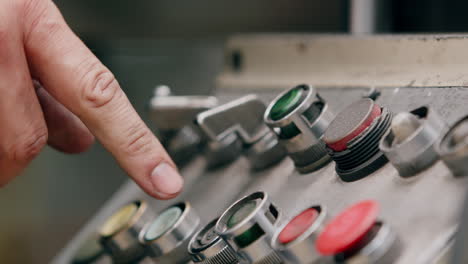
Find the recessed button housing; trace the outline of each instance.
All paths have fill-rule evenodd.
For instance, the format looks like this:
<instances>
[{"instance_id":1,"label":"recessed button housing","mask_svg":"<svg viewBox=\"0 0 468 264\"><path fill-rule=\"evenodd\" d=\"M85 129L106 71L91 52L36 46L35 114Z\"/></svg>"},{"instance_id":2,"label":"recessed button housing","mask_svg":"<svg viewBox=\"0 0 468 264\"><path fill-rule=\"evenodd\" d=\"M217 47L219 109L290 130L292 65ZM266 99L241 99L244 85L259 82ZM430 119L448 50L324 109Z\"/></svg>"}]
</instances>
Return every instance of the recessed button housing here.
<instances>
[{"instance_id":1,"label":"recessed button housing","mask_svg":"<svg viewBox=\"0 0 468 264\"><path fill-rule=\"evenodd\" d=\"M188 202L181 202L165 209L161 213L146 224L144 228L140 233L139 238L141 243L145 245L148 249L148 253L151 258L158 263L187 263L191 258L187 251L188 244L191 237L196 231L200 223L200 219Z\"/></svg>"},{"instance_id":2,"label":"recessed button housing","mask_svg":"<svg viewBox=\"0 0 468 264\"><path fill-rule=\"evenodd\" d=\"M339 263L369 263L393 263L398 258L400 250L400 246L395 233L388 225L378 220L379 208L378 204L374 201L370 200L366 200L355 204L345 210L329 222L318 236L316 243L316 248L318 252L324 256L331 256Z\"/></svg>"},{"instance_id":3,"label":"recessed button housing","mask_svg":"<svg viewBox=\"0 0 468 264\"><path fill-rule=\"evenodd\" d=\"M326 209L321 206L313 206L303 211L294 217L284 225L278 229L272 240L272 246L285 261L285 263L297 264L308 263L314 263L320 259L321 257L315 249L316 238L321 231L325 223L327 215Z\"/></svg>"},{"instance_id":4,"label":"recessed button housing","mask_svg":"<svg viewBox=\"0 0 468 264\"><path fill-rule=\"evenodd\" d=\"M468 116L465 116L455 123L448 131L443 137L438 145L438 151L442 159L445 164L451 171L454 176L468 176Z\"/></svg>"},{"instance_id":5,"label":"recessed button housing","mask_svg":"<svg viewBox=\"0 0 468 264\"><path fill-rule=\"evenodd\" d=\"M302 84L294 87L282 93L271 102L266 111L264 117L265 122L275 133L278 137L280 142L286 149L289 156L294 162L295 166L299 172L304 173L311 172L319 169L328 164L331 160L326 151L324 142L322 140L323 134L329 123L333 120L334 116L329 106L323 98L321 98L314 88L306 84Z\"/></svg>"},{"instance_id":6,"label":"recessed button housing","mask_svg":"<svg viewBox=\"0 0 468 264\"><path fill-rule=\"evenodd\" d=\"M263 192L256 192L239 200L229 207L222 215L216 223L215 230L231 247L237 251L241 258L250 263L282 263L282 260L272 248L270 243L275 231L275 227L280 217L278 209L270 202L267 194Z\"/></svg>"},{"instance_id":7,"label":"recessed button housing","mask_svg":"<svg viewBox=\"0 0 468 264\"><path fill-rule=\"evenodd\" d=\"M117 211L106 220L99 230L100 242L104 249L111 257L114 263L132 263L141 260L146 254L146 250L144 246L138 242L138 235L148 221L155 216L154 212L149 208L147 202L139 200L126 205L117 210Z\"/></svg>"},{"instance_id":8,"label":"recessed button housing","mask_svg":"<svg viewBox=\"0 0 468 264\"><path fill-rule=\"evenodd\" d=\"M428 168L432 165L439 159L439 155L436 149L436 145L445 131L447 131L447 127L445 123L435 111L427 107L421 107L409 112L398 113L392 120L391 127L383 137L380 143L380 148L397 170L402 177L410 177Z\"/></svg>"}]
</instances>

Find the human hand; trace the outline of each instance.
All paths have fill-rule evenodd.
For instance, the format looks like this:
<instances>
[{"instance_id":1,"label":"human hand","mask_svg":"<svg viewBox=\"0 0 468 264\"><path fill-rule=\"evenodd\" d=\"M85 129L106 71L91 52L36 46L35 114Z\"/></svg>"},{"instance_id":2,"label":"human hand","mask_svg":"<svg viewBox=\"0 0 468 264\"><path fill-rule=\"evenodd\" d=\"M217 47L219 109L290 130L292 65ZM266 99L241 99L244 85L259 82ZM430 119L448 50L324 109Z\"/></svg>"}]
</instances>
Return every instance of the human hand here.
<instances>
[{"instance_id":1,"label":"human hand","mask_svg":"<svg viewBox=\"0 0 468 264\"><path fill-rule=\"evenodd\" d=\"M76 153L84 151L92 144L95 136L116 159L121 166L146 193L160 199L169 199L175 197L182 189L183 181L174 164L164 149L133 108L111 72L104 66L68 27L56 6L49 0L2 0L0 4L0 178L0 186L5 185L25 168L31 160L35 158L46 144L67 153Z\"/></svg>"}]
</instances>

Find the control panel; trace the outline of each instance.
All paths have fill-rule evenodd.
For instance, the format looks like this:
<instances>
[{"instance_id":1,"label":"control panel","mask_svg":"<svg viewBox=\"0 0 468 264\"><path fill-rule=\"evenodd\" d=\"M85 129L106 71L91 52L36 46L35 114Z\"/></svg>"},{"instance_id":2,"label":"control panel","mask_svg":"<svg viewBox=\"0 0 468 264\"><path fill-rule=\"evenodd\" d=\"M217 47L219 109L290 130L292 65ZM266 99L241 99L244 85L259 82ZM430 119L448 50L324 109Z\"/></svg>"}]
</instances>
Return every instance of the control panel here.
<instances>
[{"instance_id":1,"label":"control panel","mask_svg":"<svg viewBox=\"0 0 468 264\"><path fill-rule=\"evenodd\" d=\"M458 227L463 224L461 217L465 198L468 170L468 88L428 86L419 87L387 86L380 87L315 85L304 78L282 88L220 89L215 96L173 96L166 86L159 87L149 104L153 122L163 143L179 166L186 184L180 196L172 201L158 201L146 195L132 182L125 184L55 258L53 263L203 263L207 264L254 263L262 264L301 263L405 264L410 263L452 263Z\"/></svg>"}]
</instances>

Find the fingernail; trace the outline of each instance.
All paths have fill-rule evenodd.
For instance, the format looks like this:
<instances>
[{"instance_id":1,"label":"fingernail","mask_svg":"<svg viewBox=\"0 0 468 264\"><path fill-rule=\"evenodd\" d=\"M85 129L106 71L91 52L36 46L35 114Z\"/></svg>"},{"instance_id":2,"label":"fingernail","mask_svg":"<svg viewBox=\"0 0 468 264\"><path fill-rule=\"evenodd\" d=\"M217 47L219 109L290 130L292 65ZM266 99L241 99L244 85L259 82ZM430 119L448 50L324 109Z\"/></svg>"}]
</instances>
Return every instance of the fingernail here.
<instances>
[{"instance_id":1,"label":"fingernail","mask_svg":"<svg viewBox=\"0 0 468 264\"><path fill-rule=\"evenodd\" d=\"M183 184L183 180L177 171L173 167L168 164L163 162L158 165L151 173L151 180L156 194L166 196L170 196L178 193L181 191Z\"/></svg>"}]
</instances>

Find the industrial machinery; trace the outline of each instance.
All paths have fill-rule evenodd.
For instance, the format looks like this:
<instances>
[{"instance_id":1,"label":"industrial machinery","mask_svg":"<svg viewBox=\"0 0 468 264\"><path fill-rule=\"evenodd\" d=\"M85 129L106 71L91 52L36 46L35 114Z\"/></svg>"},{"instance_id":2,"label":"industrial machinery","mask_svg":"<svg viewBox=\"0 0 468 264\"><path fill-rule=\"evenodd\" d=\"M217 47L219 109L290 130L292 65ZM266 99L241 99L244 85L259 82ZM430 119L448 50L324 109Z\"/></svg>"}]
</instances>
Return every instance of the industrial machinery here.
<instances>
[{"instance_id":1,"label":"industrial machinery","mask_svg":"<svg viewBox=\"0 0 468 264\"><path fill-rule=\"evenodd\" d=\"M168 150L179 164L186 185L181 195L173 201L158 201L146 195L131 181L122 186L56 257L52 263L279 263L349 263L370 264L467 263L463 244L467 238L466 219L462 219L468 174L468 76L466 72L468 65L468 36L453 35L439 36L420 35L408 36L243 35L230 38L225 49L226 58L224 70L217 78L216 94L195 98L158 92L150 103L151 114Z\"/></svg>"}]
</instances>

